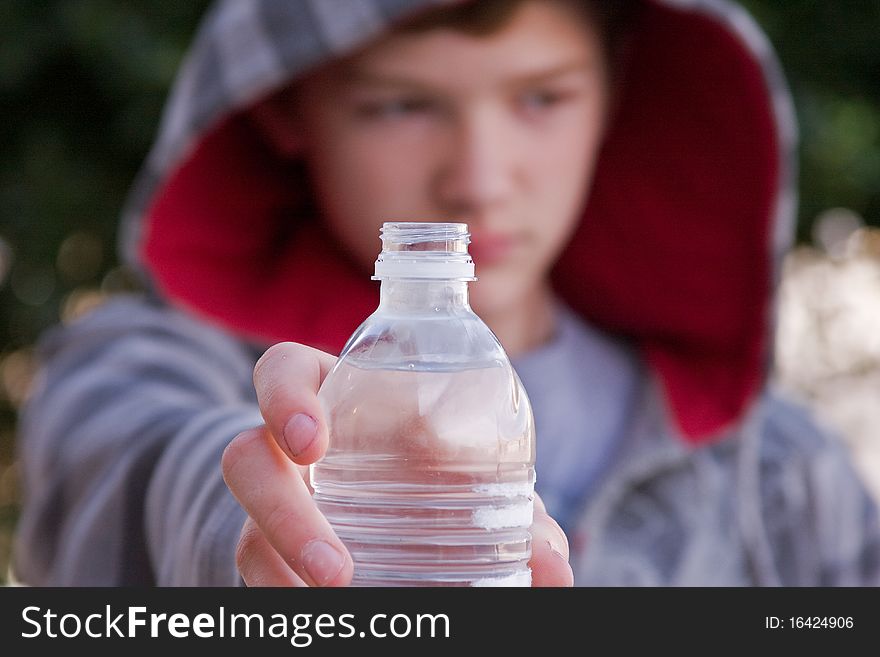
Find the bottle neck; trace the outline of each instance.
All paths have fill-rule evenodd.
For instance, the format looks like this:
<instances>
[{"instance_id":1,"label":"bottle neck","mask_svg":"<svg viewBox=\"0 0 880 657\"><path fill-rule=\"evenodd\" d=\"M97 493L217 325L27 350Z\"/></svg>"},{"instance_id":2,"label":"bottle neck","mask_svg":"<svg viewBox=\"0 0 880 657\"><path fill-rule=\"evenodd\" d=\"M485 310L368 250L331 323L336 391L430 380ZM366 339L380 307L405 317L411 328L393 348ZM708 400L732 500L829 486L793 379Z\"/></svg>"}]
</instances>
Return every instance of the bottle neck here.
<instances>
[{"instance_id":1,"label":"bottle neck","mask_svg":"<svg viewBox=\"0 0 880 657\"><path fill-rule=\"evenodd\" d=\"M381 281L379 310L387 312L421 314L426 313L436 315L463 311L472 312L469 303L467 281L450 279L426 279L386 278Z\"/></svg>"}]
</instances>

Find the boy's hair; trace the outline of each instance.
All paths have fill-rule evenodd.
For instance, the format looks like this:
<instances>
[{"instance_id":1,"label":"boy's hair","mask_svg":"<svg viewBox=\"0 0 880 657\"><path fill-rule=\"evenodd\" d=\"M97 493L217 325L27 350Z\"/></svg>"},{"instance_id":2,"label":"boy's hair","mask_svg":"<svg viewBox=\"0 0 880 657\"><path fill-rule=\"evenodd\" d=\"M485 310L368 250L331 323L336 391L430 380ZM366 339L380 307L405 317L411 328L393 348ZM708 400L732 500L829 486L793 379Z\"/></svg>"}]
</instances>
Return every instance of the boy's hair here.
<instances>
[{"instance_id":1,"label":"boy's hair","mask_svg":"<svg viewBox=\"0 0 880 657\"><path fill-rule=\"evenodd\" d=\"M522 4L536 0L475 0L473 1L434 8L425 11L397 26L394 31L406 33L421 32L439 28L447 28L478 36L488 36L502 29L512 18L516 11ZM541 2L554 2L568 6L581 13L596 30L605 52L610 74L617 73L626 39L634 22L637 0L537 0Z\"/></svg>"}]
</instances>

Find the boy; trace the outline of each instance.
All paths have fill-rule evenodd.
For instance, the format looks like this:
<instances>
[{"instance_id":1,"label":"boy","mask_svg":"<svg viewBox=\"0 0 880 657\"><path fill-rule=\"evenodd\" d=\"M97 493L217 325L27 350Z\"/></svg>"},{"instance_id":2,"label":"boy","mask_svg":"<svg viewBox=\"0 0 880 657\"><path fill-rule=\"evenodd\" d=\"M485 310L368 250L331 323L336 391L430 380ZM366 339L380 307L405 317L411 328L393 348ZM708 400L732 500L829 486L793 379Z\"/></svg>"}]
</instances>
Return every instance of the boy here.
<instances>
[{"instance_id":1,"label":"boy","mask_svg":"<svg viewBox=\"0 0 880 657\"><path fill-rule=\"evenodd\" d=\"M789 237L791 132L786 98L763 38L737 8L723 3L618 3L569 0L494 0L434 7L428 2L263 2L224 2L207 16L169 104L162 132L132 197L122 236L127 255L151 287L145 298L114 301L44 342L45 368L21 425L25 494L17 563L23 581L44 584L228 584L343 585L352 578L352 559L311 501L303 467L321 457L328 437L315 392L346 337L376 305L376 290L368 277L385 220L464 221L471 228L477 275L470 300L509 352L533 403L537 429L538 491L573 543L538 503L532 530L534 584L727 585L836 585L880 582L880 537L876 511L838 444L767 387L774 284Z\"/></svg>"}]
</instances>

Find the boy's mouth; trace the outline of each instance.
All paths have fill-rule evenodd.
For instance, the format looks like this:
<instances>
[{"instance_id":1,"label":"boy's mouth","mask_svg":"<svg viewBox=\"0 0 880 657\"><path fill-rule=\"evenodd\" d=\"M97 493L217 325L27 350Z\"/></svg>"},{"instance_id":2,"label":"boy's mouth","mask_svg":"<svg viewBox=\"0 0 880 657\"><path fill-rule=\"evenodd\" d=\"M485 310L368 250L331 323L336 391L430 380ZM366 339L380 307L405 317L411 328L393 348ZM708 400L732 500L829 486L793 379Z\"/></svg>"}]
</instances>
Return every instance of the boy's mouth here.
<instances>
[{"instance_id":1,"label":"boy's mouth","mask_svg":"<svg viewBox=\"0 0 880 657\"><path fill-rule=\"evenodd\" d=\"M471 230L471 242L469 246L469 252L477 266L488 265L498 262L508 257L520 240L516 236L499 233L480 232L476 230Z\"/></svg>"}]
</instances>

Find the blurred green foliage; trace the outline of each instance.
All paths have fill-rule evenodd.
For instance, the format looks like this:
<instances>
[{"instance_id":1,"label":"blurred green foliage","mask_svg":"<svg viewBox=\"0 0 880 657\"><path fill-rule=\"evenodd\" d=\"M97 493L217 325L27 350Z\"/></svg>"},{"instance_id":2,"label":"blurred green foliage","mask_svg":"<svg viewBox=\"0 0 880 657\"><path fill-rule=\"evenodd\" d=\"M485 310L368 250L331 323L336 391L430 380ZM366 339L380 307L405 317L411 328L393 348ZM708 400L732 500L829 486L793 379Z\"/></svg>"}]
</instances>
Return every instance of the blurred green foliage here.
<instances>
[{"instance_id":1,"label":"blurred green foliage","mask_svg":"<svg viewBox=\"0 0 880 657\"><path fill-rule=\"evenodd\" d=\"M15 408L28 381L28 347L42 330L56 322L75 290L121 287L115 251L115 226L126 192L148 149L157 126L165 96L207 0L7 0L0 4L0 249L0 584L5 580L11 533L15 518L17 488L12 464Z\"/></svg>"},{"instance_id":2,"label":"blurred green foliage","mask_svg":"<svg viewBox=\"0 0 880 657\"><path fill-rule=\"evenodd\" d=\"M115 254L116 224L123 200L153 138L167 91L207 0L7 0L0 5L0 301L0 584L4 579L11 530L15 520L15 474L12 465L16 405L27 382L29 347L41 331L58 321L67 305L82 298L82 290L114 290L124 278ZM748 0L744 2L775 45L793 91L801 129L799 240L808 241L816 215L830 207L848 207L873 225L880 225L880 1L821 2L817 0Z\"/></svg>"},{"instance_id":3,"label":"blurred green foliage","mask_svg":"<svg viewBox=\"0 0 880 657\"><path fill-rule=\"evenodd\" d=\"M793 93L801 131L799 240L808 241L816 215L829 208L844 207L858 213L869 225L880 226L880 3L875 0L844 0L840 2L824 2L817 0L746 0L742 4L747 7L769 36L781 61Z\"/></svg>"},{"instance_id":4,"label":"blurred green foliage","mask_svg":"<svg viewBox=\"0 0 880 657\"><path fill-rule=\"evenodd\" d=\"M3 3L0 18L0 141L3 145L0 169L0 235L13 251L14 263L0 298L3 322L0 328L0 344L8 349L31 343L36 331L57 319L58 301L75 285L95 283L114 262L114 227L124 195L145 155L156 128L164 98L197 19L206 2L164 2L97 0L19 0ZM56 261L62 241L75 230L95 237L101 243L100 261L87 271L65 277L56 270Z\"/></svg>"}]
</instances>

